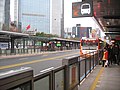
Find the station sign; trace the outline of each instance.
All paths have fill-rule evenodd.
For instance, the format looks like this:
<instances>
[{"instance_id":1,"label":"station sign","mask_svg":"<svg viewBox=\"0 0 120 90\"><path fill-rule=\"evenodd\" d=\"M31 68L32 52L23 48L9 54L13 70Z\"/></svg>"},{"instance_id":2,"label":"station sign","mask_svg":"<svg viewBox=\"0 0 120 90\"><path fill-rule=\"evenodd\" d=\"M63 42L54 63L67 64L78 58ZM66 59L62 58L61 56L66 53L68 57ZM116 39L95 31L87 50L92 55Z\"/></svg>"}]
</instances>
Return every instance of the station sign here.
<instances>
[{"instance_id":1,"label":"station sign","mask_svg":"<svg viewBox=\"0 0 120 90\"><path fill-rule=\"evenodd\" d=\"M92 17L93 15L93 4L92 0L85 0L87 1L79 2L73 2L72 5L72 16L73 18L84 17Z\"/></svg>"}]
</instances>

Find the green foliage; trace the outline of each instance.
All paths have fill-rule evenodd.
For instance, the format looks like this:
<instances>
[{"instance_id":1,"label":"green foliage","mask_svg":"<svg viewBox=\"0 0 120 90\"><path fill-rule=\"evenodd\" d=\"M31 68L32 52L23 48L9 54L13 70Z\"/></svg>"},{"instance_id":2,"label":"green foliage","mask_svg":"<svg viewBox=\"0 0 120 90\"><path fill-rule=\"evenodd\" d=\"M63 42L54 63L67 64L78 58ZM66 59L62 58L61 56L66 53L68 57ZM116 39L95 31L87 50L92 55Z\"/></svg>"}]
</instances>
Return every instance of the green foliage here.
<instances>
[{"instance_id":1,"label":"green foliage","mask_svg":"<svg viewBox=\"0 0 120 90\"><path fill-rule=\"evenodd\" d=\"M68 38L71 40L78 40L79 42L80 38L76 38L78 37L74 38Z\"/></svg>"},{"instance_id":2,"label":"green foliage","mask_svg":"<svg viewBox=\"0 0 120 90\"><path fill-rule=\"evenodd\" d=\"M53 37L58 37L58 35L48 34L47 34L43 32L40 32L36 33L36 36L43 37L50 37L48 38Z\"/></svg>"}]
</instances>

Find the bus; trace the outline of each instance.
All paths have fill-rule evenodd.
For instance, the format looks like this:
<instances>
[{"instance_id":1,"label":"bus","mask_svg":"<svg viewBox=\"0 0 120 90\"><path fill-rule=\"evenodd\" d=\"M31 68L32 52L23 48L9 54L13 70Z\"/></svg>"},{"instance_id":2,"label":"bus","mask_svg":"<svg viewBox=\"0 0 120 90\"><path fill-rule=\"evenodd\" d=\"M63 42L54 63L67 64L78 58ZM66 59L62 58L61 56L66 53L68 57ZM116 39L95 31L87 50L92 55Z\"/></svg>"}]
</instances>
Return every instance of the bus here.
<instances>
[{"instance_id":1,"label":"bus","mask_svg":"<svg viewBox=\"0 0 120 90\"><path fill-rule=\"evenodd\" d=\"M87 54L91 52L94 52L100 49L102 49L103 46L104 48L103 41L102 40L94 38L82 38L80 41L80 55Z\"/></svg>"},{"instance_id":2,"label":"bus","mask_svg":"<svg viewBox=\"0 0 120 90\"><path fill-rule=\"evenodd\" d=\"M81 5L81 13L82 15L86 14L90 14L91 10L90 4L89 3L85 3Z\"/></svg>"}]
</instances>

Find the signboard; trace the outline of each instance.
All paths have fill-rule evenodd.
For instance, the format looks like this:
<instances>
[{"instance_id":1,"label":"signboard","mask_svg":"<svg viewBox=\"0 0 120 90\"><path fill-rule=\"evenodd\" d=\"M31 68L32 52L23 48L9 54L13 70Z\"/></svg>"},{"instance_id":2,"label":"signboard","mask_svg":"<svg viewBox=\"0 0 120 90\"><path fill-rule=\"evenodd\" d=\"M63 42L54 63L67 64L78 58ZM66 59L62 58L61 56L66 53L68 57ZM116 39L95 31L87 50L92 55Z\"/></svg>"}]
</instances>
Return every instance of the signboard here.
<instances>
[{"instance_id":1,"label":"signboard","mask_svg":"<svg viewBox=\"0 0 120 90\"><path fill-rule=\"evenodd\" d=\"M116 40L120 40L120 36L116 36L115 38Z\"/></svg>"},{"instance_id":2,"label":"signboard","mask_svg":"<svg viewBox=\"0 0 120 90\"><path fill-rule=\"evenodd\" d=\"M93 16L93 4L92 0L85 0L87 1L80 2L76 2L72 3L72 16L73 18L82 17L89 17Z\"/></svg>"},{"instance_id":3,"label":"signboard","mask_svg":"<svg viewBox=\"0 0 120 90\"><path fill-rule=\"evenodd\" d=\"M96 38L100 37L100 30L98 29L90 29L89 32L89 38Z\"/></svg>"},{"instance_id":4,"label":"signboard","mask_svg":"<svg viewBox=\"0 0 120 90\"><path fill-rule=\"evenodd\" d=\"M59 43L57 43L58 48L60 46L62 45Z\"/></svg>"},{"instance_id":5,"label":"signboard","mask_svg":"<svg viewBox=\"0 0 120 90\"><path fill-rule=\"evenodd\" d=\"M70 78L69 76L70 84L70 88L74 87L78 82L78 69L77 64L74 64L70 66Z\"/></svg>"},{"instance_id":6,"label":"signboard","mask_svg":"<svg viewBox=\"0 0 120 90\"><path fill-rule=\"evenodd\" d=\"M76 81L76 71L77 71L75 66L73 66L72 69L72 77L71 75L72 79L72 83L73 85Z\"/></svg>"},{"instance_id":7,"label":"signboard","mask_svg":"<svg viewBox=\"0 0 120 90\"><path fill-rule=\"evenodd\" d=\"M87 37L88 39L89 35L89 30L93 29L91 28L93 27L77 27L77 36L78 38Z\"/></svg>"}]
</instances>

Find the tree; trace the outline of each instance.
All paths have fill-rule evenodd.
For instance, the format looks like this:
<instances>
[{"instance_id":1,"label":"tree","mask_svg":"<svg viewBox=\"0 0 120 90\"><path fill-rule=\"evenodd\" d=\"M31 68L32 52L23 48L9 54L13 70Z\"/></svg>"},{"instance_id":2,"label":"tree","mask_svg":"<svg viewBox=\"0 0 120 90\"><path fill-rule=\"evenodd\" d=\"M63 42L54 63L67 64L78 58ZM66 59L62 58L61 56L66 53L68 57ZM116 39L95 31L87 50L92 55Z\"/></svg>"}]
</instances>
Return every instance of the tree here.
<instances>
[{"instance_id":1,"label":"tree","mask_svg":"<svg viewBox=\"0 0 120 90\"><path fill-rule=\"evenodd\" d=\"M48 38L53 37L58 37L58 35L48 34L47 34L43 32L39 33L41 32L37 32L36 35L36 36L43 37L50 37Z\"/></svg>"}]
</instances>

